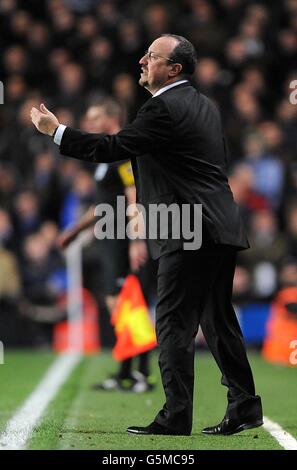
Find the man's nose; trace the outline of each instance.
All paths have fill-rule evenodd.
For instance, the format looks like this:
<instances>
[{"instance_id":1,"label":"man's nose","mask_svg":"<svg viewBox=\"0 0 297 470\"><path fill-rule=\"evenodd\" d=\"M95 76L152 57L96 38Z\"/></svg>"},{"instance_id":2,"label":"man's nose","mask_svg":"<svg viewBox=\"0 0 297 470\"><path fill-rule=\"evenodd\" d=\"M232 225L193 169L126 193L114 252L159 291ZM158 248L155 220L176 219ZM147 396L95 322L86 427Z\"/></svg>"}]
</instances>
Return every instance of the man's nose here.
<instances>
[{"instance_id":1,"label":"man's nose","mask_svg":"<svg viewBox=\"0 0 297 470\"><path fill-rule=\"evenodd\" d=\"M139 61L139 64L142 65L146 65L148 62L147 58L147 54L144 54Z\"/></svg>"}]
</instances>

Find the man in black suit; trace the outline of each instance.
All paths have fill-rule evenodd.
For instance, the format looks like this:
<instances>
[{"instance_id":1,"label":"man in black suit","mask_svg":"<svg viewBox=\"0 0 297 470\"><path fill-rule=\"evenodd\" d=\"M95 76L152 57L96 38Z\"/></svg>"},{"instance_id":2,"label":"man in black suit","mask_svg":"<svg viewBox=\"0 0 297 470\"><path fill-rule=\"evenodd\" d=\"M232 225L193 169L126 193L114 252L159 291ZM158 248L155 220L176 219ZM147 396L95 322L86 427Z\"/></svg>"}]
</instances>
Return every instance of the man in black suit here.
<instances>
[{"instance_id":1,"label":"man in black suit","mask_svg":"<svg viewBox=\"0 0 297 470\"><path fill-rule=\"evenodd\" d=\"M128 428L128 432L138 434L190 435L192 426L195 338L200 323L210 349L222 373L222 383L228 387L228 402L226 414L218 425L202 430L206 434L230 434L262 425L261 398L255 394L253 377L247 358L241 332L231 301L233 280L237 250L249 248L238 210L229 187L226 172L227 159L219 112L211 101L190 85L187 78L194 72L196 61L195 51L192 44L184 38L176 35L163 35L152 43L149 49L140 60L141 70L140 84L153 95L139 111L135 120L116 135L89 134L61 125L55 116L41 104L40 110L33 108L31 112L32 120L39 131L52 136L60 148L60 153L85 161L110 163L118 160L131 159L139 201L148 211L151 203L163 204L163 209L174 203L180 207L187 203L195 213L196 204L202 204L202 216L203 236L201 249L186 250L183 238L176 239L173 235L173 220L167 222L168 237L149 241L152 257L159 259L158 278L158 302L156 310L156 328L160 354L159 364L166 398L166 402L151 424L145 427L135 426Z\"/></svg>"}]
</instances>

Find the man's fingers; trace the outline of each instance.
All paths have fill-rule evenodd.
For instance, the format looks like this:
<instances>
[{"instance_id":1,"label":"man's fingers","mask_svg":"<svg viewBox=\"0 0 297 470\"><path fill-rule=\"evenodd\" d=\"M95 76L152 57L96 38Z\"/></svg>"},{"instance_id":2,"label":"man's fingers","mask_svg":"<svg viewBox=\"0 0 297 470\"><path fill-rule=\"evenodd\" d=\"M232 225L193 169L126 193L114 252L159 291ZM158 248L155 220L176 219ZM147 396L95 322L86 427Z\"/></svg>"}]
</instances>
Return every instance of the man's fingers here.
<instances>
[{"instance_id":1,"label":"man's fingers","mask_svg":"<svg viewBox=\"0 0 297 470\"><path fill-rule=\"evenodd\" d=\"M31 118L33 116L37 116L39 112L40 111L36 108L34 106L31 110Z\"/></svg>"},{"instance_id":2,"label":"man's fingers","mask_svg":"<svg viewBox=\"0 0 297 470\"><path fill-rule=\"evenodd\" d=\"M40 113L39 110L33 107L31 110L30 115L31 115L31 119L34 125L37 125L37 121L39 117Z\"/></svg>"},{"instance_id":3,"label":"man's fingers","mask_svg":"<svg viewBox=\"0 0 297 470\"><path fill-rule=\"evenodd\" d=\"M54 131L59 125L59 123L55 115L48 110L43 103L42 103L38 109L34 107L31 108L31 119L36 128L42 133L48 135L52 136Z\"/></svg>"},{"instance_id":4,"label":"man's fingers","mask_svg":"<svg viewBox=\"0 0 297 470\"><path fill-rule=\"evenodd\" d=\"M44 113L49 114L50 114L50 111L46 108L44 104L41 104L40 106L40 110L34 107L32 107L31 112L31 116L37 116L41 114L41 111L44 115Z\"/></svg>"},{"instance_id":5,"label":"man's fingers","mask_svg":"<svg viewBox=\"0 0 297 470\"><path fill-rule=\"evenodd\" d=\"M48 114L52 114L51 113L46 107L43 102L42 104L41 102L40 106L40 110L44 113Z\"/></svg>"}]
</instances>

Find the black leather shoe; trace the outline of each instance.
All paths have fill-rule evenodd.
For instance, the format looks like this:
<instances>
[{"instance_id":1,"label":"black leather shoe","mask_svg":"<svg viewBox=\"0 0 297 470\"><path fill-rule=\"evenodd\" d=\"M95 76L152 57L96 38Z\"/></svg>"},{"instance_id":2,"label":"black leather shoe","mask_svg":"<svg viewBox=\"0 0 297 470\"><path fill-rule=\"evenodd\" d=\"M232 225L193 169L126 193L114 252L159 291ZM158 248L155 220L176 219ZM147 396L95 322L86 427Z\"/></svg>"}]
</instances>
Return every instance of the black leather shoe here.
<instances>
[{"instance_id":1,"label":"black leather shoe","mask_svg":"<svg viewBox=\"0 0 297 470\"><path fill-rule=\"evenodd\" d=\"M229 419L225 417L218 425L211 427L203 428L202 433L209 435L230 435L246 430L258 427L263 424L263 421L260 417L259 419L242 421Z\"/></svg>"},{"instance_id":2,"label":"black leather shoe","mask_svg":"<svg viewBox=\"0 0 297 470\"><path fill-rule=\"evenodd\" d=\"M145 427L132 426L126 429L128 430L125 430L129 433L139 435L184 435L181 433L171 431L155 422L154 422L149 425Z\"/></svg>"}]
</instances>

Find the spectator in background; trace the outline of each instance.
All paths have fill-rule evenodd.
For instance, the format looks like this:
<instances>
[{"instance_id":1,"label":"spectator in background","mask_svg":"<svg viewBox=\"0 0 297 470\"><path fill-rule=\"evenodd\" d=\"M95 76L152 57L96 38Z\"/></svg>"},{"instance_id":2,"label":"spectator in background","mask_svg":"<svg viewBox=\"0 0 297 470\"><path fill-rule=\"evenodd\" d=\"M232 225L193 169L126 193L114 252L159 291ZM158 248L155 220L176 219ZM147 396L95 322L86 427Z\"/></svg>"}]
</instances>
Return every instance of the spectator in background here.
<instances>
[{"instance_id":1,"label":"spectator in background","mask_svg":"<svg viewBox=\"0 0 297 470\"><path fill-rule=\"evenodd\" d=\"M241 164L234 165L229 178L230 182L230 186L235 200L241 207L241 208L248 207L248 199L251 192L254 186L254 175L250 166L245 163L239 163Z\"/></svg>"},{"instance_id":2,"label":"spectator in background","mask_svg":"<svg viewBox=\"0 0 297 470\"><path fill-rule=\"evenodd\" d=\"M10 104L9 107L10 108L8 112L11 116L15 115L15 114L23 99L27 92L27 88L26 83L24 79L21 75L17 74L12 74L8 79L6 83L5 91L5 95Z\"/></svg>"},{"instance_id":3,"label":"spectator in background","mask_svg":"<svg viewBox=\"0 0 297 470\"><path fill-rule=\"evenodd\" d=\"M52 221L45 221L41 226L39 232L47 244L51 255L55 256L58 251L56 240L57 240L58 232L58 227L56 223ZM59 259L61 262L61 255L59 255Z\"/></svg>"},{"instance_id":4,"label":"spectator in background","mask_svg":"<svg viewBox=\"0 0 297 470\"><path fill-rule=\"evenodd\" d=\"M229 34L233 36L236 32L243 15L245 6L243 0L219 0L218 4L220 17L221 17L225 25L226 23L226 29L230 32Z\"/></svg>"},{"instance_id":5,"label":"spectator in background","mask_svg":"<svg viewBox=\"0 0 297 470\"><path fill-rule=\"evenodd\" d=\"M190 12L180 24L181 30L197 48L201 56L211 55L215 57L219 55L220 48L226 37L226 31L221 27L221 23L217 21L215 9L211 3L205 0L190 0L189 4L190 6ZM164 28L163 32L167 30Z\"/></svg>"},{"instance_id":6,"label":"spectator in background","mask_svg":"<svg viewBox=\"0 0 297 470\"><path fill-rule=\"evenodd\" d=\"M284 174L284 168L282 162L277 156L270 153L269 152L267 143L268 139L265 141L260 135L254 134L250 134L244 141L244 161L252 168L254 183L254 190L258 193L266 198L270 207L278 208L281 202L283 192Z\"/></svg>"},{"instance_id":7,"label":"spectator in background","mask_svg":"<svg viewBox=\"0 0 297 470\"><path fill-rule=\"evenodd\" d=\"M26 79L27 78L29 65L28 54L26 50L23 45L12 45L4 51L3 58L3 66L4 78L7 78L12 75L18 74L22 76Z\"/></svg>"},{"instance_id":8,"label":"spectator in background","mask_svg":"<svg viewBox=\"0 0 297 470\"><path fill-rule=\"evenodd\" d=\"M97 18L102 26L103 32L109 36L115 37L116 32L122 18L122 11L124 10L119 8L119 4L111 0L101 0L98 4L96 9L97 13Z\"/></svg>"},{"instance_id":9,"label":"spectator in background","mask_svg":"<svg viewBox=\"0 0 297 470\"><path fill-rule=\"evenodd\" d=\"M60 224L62 228L67 228L76 222L78 218L80 218L89 206L95 202L95 185L93 179L88 171L81 169L74 175L74 180L72 186L70 190L66 195L64 200L60 218Z\"/></svg>"},{"instance_id":10,"label":"spectator in background","mask_svg":"<svg viewBox=\"0 0 297 470\"><path fill-rule=\"evenodd\" d=\"M239 75L240 69L244 66L247 59L247 53L244 41L241 37L235 36L228 40L225 46L224 57L229 70L231 70L235 77Z\"/></svg>"},{"instance_id":11,"label":"spectator in background","mask_svg":"<svg viewBox=\"0 0 297 470\"><path fill-rule=\"evenodd\" d=\"M248 268L244 265L239 262L235 270L233 286L233 301L237 307L241 307L245 303L251 300L252 294L252 282L250 272Z\"/></svg>"},{"instance_id":12,"label":"spectator in background","mask_svg":"<svg viewBox=\"0 0 297 470\"><path fill-rule=\"evenodd\" d=\"M231 101L228 113L225 112L226 124L226 134L229 138L228 140L231 154L237 161L241 156L243 152L243 141L247 134L254 132L262 116L262 110L255 96L248 92L242 84L239 84L233 88L231 95Z\"/></svg>"},{"instance_id":13,"label":"spectator in background","mask_svg":"<svg viewBox=\"0 0 297 470\"><path fill-rule=\"evenodd\" d=\"M21 278L23 299L21 304L22 314L40 323L38 341L39 345L46 346L50 346L51 342L51 327L46 325L54 323L64 317L65 313L59 307L57 303L59 296L65 289L65 283L60 283L60 274L63 269L63 263L61 257L51 257L51 246L48 239L44 236L44 232L40 231L28 236L24 241L22 254L23 262L21 268Z\"/></svg>"},{"instance_id":14,"label":"spectator in background","mask_svg":"<svg viewBox=\"0 0 297 470\"><path fill-rule=\"evenodd\" d=\"M0 207L7 209L11 215L13 207L13 201L18 191L17 181L17 177L15 173L15 169L13 169L9 166L0 165Z\"/></svg>"},{"instance_id":15,"label":"spectator in background","mask_svg":"<svg viewBox=\"0 0 297 470\"><path fill-rule=\"evenodd\" d=\"M60 47L64 47L67 49L71 49L72 41L75 30L75 18L72 12L66 8L62 2L57 2L56 5L52 2L49 3L50 7L50 19L52 23L53 32L52 37L54 46Z\"/></svg>"},{"instance_id":16,"label":"spectator in background","mask_svg":"<svg viewBox=\"0 0 297 470\"><path fill-rule=\"evenodd\" d=\"M33 192L29 190L24 191L19 193L15 199L14 214L14 222L18 243L21 244L23 239L29 235L37 231L40 227L42 221L39 202L37 196Z\"/></svg>"},{"instance_id":17,"label":"spectator in background","mask_svg":"<svg viewBox=\"0 0 297 470\"><path fill-rule=\"evenodd\" d=\"M85 15L77 19L77 28L74 40L71 48L72 50L73 56L77 60L84 55L86 50L92 41L95 39L99 32L100 27L95 17L89 15Z\"/></svg>"},{"instance_id":18,"label":"spectator in background","mask_svg":"<svg viewBox=\"0 0 297 470\"><path fill-rule=\"evenodd\" d=\"M260 123L258 127L260 134L264 139L267 152L275 156L279 156L283 151L283 135L280 126L276 122L267 120Z\"/></svg>"},{"instance_id":19,"label":"spectator in background","mask_svg":"<svg viewBox=\"0 0 297 470\"><path fill-rule=\"evenodd\" d=\"M277 272L278 266L281 261L287 254L287 247L286 240L279 230L276 217L271 209L266 209L254 213L251 217L251 222L249 235L249 239L252 249L246 252L241 254L241 259L245 260L252 275L253 289L253 293L255 297L262 300L271 299L277 287Z\"/></svg>"},{"instance_id":20,"label":"spectator in background","mask_svg":"<svg viewBox=\"0 0 297 470\"><path fill-rule=\"evenodd\" d=\"M297 257L289 257L285 259L284 259L280 267L279 276L279 281L280 287L284 288L289 287L297 287ZM295 309L295 314L297 313Z\"/></svg>"},{"instance_id":21,"label":"spectator in background","mask_svg":"<svg viewBox=\"0 0 297 470\"><path fill-rule=\"evenodd\" d=\"M255 192L254 188L255 186L254 178L254 174L251 167L245 163L239 163L234 166L231 173L230 178L230 186L234 196L235 201L240 205L241 209L245 222L247 229L250 224L250 220L253 213L257 210L266 209L268 206L267 199Z\"/></svg>"},{"instance_id":22,"label":"spectator in background","mask_svg":"<svg viewBox=\"0 0 297 470\"><path fill-rule=\"evenodd\" d=\"M47 245L50 260L53 267L53 274L51 278L51 282L57 292L59 293L65 289L67 281L64 263L62 255L57 243L58 234L59 230L58 226L55 222L47 220L43 223L40 228L39 232L44 241Z\"/></svg>"},{"instance_id":23,"label":"spectator in background","mask_svg":"<svg viewBox=\"0 0 297 470\"><path fill-rule=\"evenodd\" d=\"M16 116L17 120L14 124L14 128L8 126L5 130L4 137L5 141L3 143L3 160L8 162L14 166L22 177L22 181L23 185L28 183L32 175L34 163L34 155L48 149L53 148L52 144L44 144L32 131L28 125L28 120L27 116L28 108L34 103L36 103L36 98L32 97L25 100L20 107ZM26 155L26 164L23 163L22 158Z\"/></svg>"},{"instance_id":24,"label":"spectator in background","mask_svg":"<svg viewBox=\"0 0 297 470\"><path fill-rule=\"evenodd\" d=\"M48 28L45 23L40 22L36 22L31 25L30 34L28 34L27 41L28 48L30 52L29 65L30 63L29 76L30 86L39 88L39 83L47 83L48 71L48 61L43 59L48 56L50 49L51 45L50 40L50 33ZM48 87L44 87L46 92Z\"/></svg>"},{"instance_id":25,"label":"spectator in background","mask_svg":"<svg viewBox=\"0 0 297 470\"><path fill-rule=\"evenodd\" d=\"M254 66L248 66L243 70L241 83L244 90L249 93L257 99L261 104L263 106L267 108L269 105L269 99L270 97L264 74L260 67Z\"/></svg>"},{"instance_id":26,"label":"spectator in background","mask_svg":"<svg viewBox=\"0 0 297 470\"><path fill-rule=\"evenodd\" d=\"M56 75L61 68L65 65L70 62L70 55L68 50L62 47L58 48L55 48L51 49L49 56L49 64L50 68L54 75Z\"/></svg>"},{"instance_id":27,"label":"spectator in background","mask_svg":"<svg viewBox=\"0 0 297 470\"><path fill-rule=\"evenodd\" d=\"M6 249L10 251L14 251L16 248L16 242L14 230L9 213L5 210L0 208L0 245L2 249Z\"/></svg>"},{"instance_id":28,"label":"spectator in background","mask_svg":"<svg viewBox=\"0 0 297 470\"><path fill-rule=\"evenodd\" d=\"M253 58L261 58L264 54L265 46L261 36L262 36L261 24L254 21L253 18L245 18L240 25L239 30L239 35L242 40L246 58L248 59Z\"/></svg>"},{"instance_id":29,"label":"spectator in background","mask_svg":"<svg viewBox=\"0 0 297 470\"><path fill-rule=\"evenodd\" d=\"M93 7L97 4L97 0L84 0L83 2L80 0L63 0L64 4L72 10L76 12L88 12Z\"/></svg>"},{"instance_id":30,"label":"spectator in background","mask_svg":"<svg viewBox=\"0 0 297 470\"><path fill-rule=\"evenodd\" d=\"M278 61L279 61L278 65L281 70L291 70L296 69L296 61L297 45L296 32L292 29L288 28L286 29L281 29L278 34Z\"/></svg>"},{"instance_id":31,"label":"spectator in background","mask_svg":"<svg viewBox=\"0 0 297 470\"><path fill-rule=\"evenodd\" d=\"M2 309L5 309L7 302L16 304L19 298L20 292L20 279L18 269L17 259L13 253L5 249L2 244L2 240L0 238L0 263L1 267L0 274L0 310L2 315L3 313Z\"/></svg>"},{"instance_id":32,"label":"spectator in background","mask_svg":"<svg viewBox=\"0 0 297 470\"><path fill-rule=\"evenodd\" d=\"M20 44L24 44L25 41L29 35L32 25L32 21L31 17L27 11L23 10L17 10L12 16L10 20L10 27L12 34L12 38L13 42Z\"/></svg>"},{"instance_id":33,"label":"spectator in background","mask_svg":"<svg viewBox=\"0 0 297 470\"><path fill-rule=\"evenodd\" d=\"M277 109L277 114L278 122L282 131L283 139L283 144L286 148L288 156L291 162L296 157L297 151L297 136L296 132L297 124L297 106L293 104L286 98L279 102Z\"/></svg>"},{"instance_id":34,"label":"spectator in background","mask_svg":"<svg viewBox=\"0 0 297 470\"><path fill-rule=\"evenodd\" d=\"M222 70L218 61L210 57L206 57L199 60L196 67L196 71L194 77L197 83L199 90L214 100L221 109L225 109L228 105L228 99L230 91L229 88L232 78L231 74L230 74L224 70Z\"/></svg>"},{"instance_id":35,"label":"spectator in background","mask_svg":"<svg viewBox=\"0 0 297 470\"><path fill-rule=\"evenodd\" d=\"M113 94L117 102L123 107L124 113L124 119L128 120L135 117L138 106L138 98L136 88L136 84L132 76L126 73L121 73L116 76L113 82Z\"/></svg>"},{"instance_id":36,"label":"spectator in background","mask_svg":"<svg viewBox=\"0 0 297 470\"><path fill-rule=\"evenodd\" d=\"M111 42L108 38L102 36L94 38L89 47L86 61L86 65L89 72L90 85L98 90L98 86L99 87L104 90L110 90L110 77L114 76L115 68L114 55L113 46Z\"/></svg>"},{"instance_id":37,"label":"spectator in background","mask_svg":"<svg viewBox=\"0 0 297 470\"><path fill-rule=\"evenodd\" d=\"M15 331L16 327L19 322L19 312L18 308L21 291L21 284L19 270L16 255L11 251L7 250L3 244L3 215L0 210L0 267L1 265L0 274L0 323L1 339L5 344L9 344L11 338L15 337Z\"/></svg>"},{"instance_id":38,"label":"spectator in background","mask_svg":"<svg viewBox=\"0 0 297 470\"><path fill-rule=\"evenodd\" d=\"M166 7L160 3L156 3L150 5L145 8L143 19L146 35L148 42L152 42L155 39L164 33L164 31L168 31L172 28L170 26L169 11Z\"/></svg>"},{"instance_id":39,"label":"spectator in background","mask_svg":"<svg viewBox=\"0 0 297 470\"><path fill-rule=\"evenodd\" d=\"M133 19L129 18L130 19L125 19L120 23L117 35L117 51L120 51L119 56L117 60L117 65L118 69L131 74L133 77L137 70L137 58L140 57L144 47L139 23Z\"/></svg>"},{"instance_id":40,"label":"spectator in background","mask_svg":"<svg viewBox=\"0 0 297 470\"><path fill-rule=\"evenodd\" d=\"M0 7L1 21L2 19L4 24L6 19L7 22L7 18L9 18L11 14L15 12L17 6L16 1L17 0L3 0L0 5Z\"/></svg>"},{"instance_id":41,"label":"spectator in background","mask_svg":"<svg viewBox=\"0 0 297 470\"><path fill-rule=\"evenodd\" d=\"M295 200L295 203L293 203L288 207L286 221L286 227L288 235L288 248L289 254L297 258L297 205Z\"/></svg>"},{"instance_id":42,"label":"spectator in background","mask_svg":"<svg viewBox=\"0 0 297 470\"><path fill-rule=\"evenodd\" d=\"M56 98L56 103L59 103L59 106L64 107L68 107L76 113L82 112L82 105L80 101L80 97L84 92L84 88L86 77L82 67L76 63L67 63L59 69L58 82L58 94Z\"/></svg>"},{"instance_id":43,"label":"spectator in background","mask_svg":"<svg viewBox=\"0 0 297 470\"><path fill-rule=\"evenodd\" d=\"M32 182L34 189L39 196L40 211L42 215L43 219L53 220L58 222L60 213L60 201L63 196L60 186L54 156L51 152L46 151L36 155Z\"/></svg>"}]
</instances>

